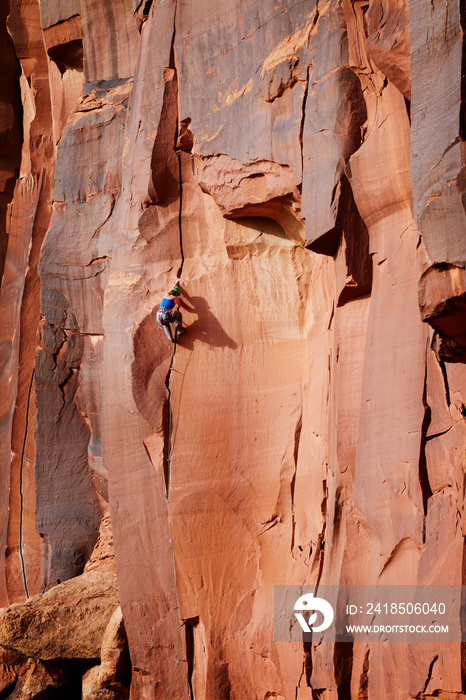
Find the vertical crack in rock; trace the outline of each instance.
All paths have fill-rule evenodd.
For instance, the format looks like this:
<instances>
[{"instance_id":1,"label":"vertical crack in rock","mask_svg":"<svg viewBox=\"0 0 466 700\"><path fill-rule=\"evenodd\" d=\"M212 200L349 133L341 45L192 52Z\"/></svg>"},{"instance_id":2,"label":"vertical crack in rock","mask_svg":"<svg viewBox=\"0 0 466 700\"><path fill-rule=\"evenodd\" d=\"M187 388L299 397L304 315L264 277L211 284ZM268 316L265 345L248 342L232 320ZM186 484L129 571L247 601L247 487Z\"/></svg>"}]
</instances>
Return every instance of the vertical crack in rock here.
<instances>
[{"instance_id":1,"label":"vertical crack in rock","mask_svg":"<svg viewBox=\"0 0 466 700\"><path fill-rule=\"evenodd\" d=\"M178 179L176 196L179 196L179 205L178 220L181 263L177 276L181 278L184 262L182 231L182 167L181 154L176 149L180 131L178 103L178 92L179 88L178 75L176 68L175 53L176 18L178 5L176 0L175 5L169 65L169 69L174 71L172 79L167 85L172 84L171 90L175 96L177 108L174 135L172 146L178 162ZM168 394L168 399L166 403L166 413L163 417L163 425L168 427L164 431L164 471L165 477L167 510L170 504L170 479L171 457L173 448L172 439L172 410L171 401L172 397L171 380L177 345L177 331L175 331L173 350L170 366L166 378L166 386ZM171 536L169 540L173 571L173 592L175 605L177 634L177 656L174 668L164 696L164 700L168 697L179 666L181 662L181 644L179 606L178 602L175 557ZM193 656L190 664L188 660L188 686L190 690L191 700L194 700L192 686ZM173 96L168 91L167 86L163 102L167 101L167 109L171 108L168 103ZM166 172L163 172L162 186L165 187ZM194 636L192 635L191 651L194 652ZM154 181L154 186L160 185L161 178ZM153 153L152 165L154 174L154 157ZM159 196L160 186L156 192ZM186 638L186 646L188 646L188 638ZM186 626L186 633L188 636L188 630ZM171 192L165 192L169 196ZM161 122L163 116L162 109ZM165 157L169 156L166 152Z\"/></svg>"},{"instance_id":2,"label":"vertical crack in rock","mask_svg":"<svg viewBox=\"0 0 466 700\"><path fill-rule=\"evenodd\" d=\"M337 694L338 700L346 700L351 697L351 680L353 664L353 642L335 642L334 649L333 658L335 678L337 685Z\"/></svg>"},{"instance_id":3,"label":"vertical crack in rock","mask_svg":"<svg viewBox=\"0 0 466 700\"><path fill-rule=\"evenodd\" d=\"M302 408L295 427L294 442L294 472L292 476L290 484L291 506L292 529L291 540L291 552L293 553L295 538L295 530L296 526L294 506L295 506L295 490L297 469L299 448L302 429Z\"/></svg>"},{"instance_id":4,"label":"vertical crack in rock","mask_svg":"<svg viewBox=\"0 0 466 700\"><path fill-rule=\"evenodd\" d=\"M94 232L91 237L88 246L89 248L92 240L97 238L104 227L111 218L113 214L115 207L116 202L116 198L114 193L110 192L110 203L109 212L105 219L99 224ZM93 258L85 267L90 267L93 263L108 259L108 256L104 255L105 256L97 257ZM98 274L103 271L104 268L95 273Z\"/></svg>"},{"instance_id":5,"label":"vertical crack in rock","mask_svg":"<svg viewBox=\"0 0 466 700\"><path fill-rule=\"evenodd\" d=\"M182 229L182 217L183 195L182 168L182 163L181 154L178 150L177 154L179 166L179 236L181 259L181 263L177 275L180 278L182 273L185 259L184 254L183 244ZM179 128L177 131L177 142L178 140L178 136Z\"/></svg>"},{"instance_id":6,"label":"vertical crack in rock","mask_svg":"<svg viewBox=\"0 0 466 700\"><path fill-rule=\"evenodd\" d=\"M303 677L305 672L305 663L303 662L301 673L296 686L295 691L295 700L298 700L298 696L301 683Z\"/></svg>"},{"instance_id":7,"label":"vertical crack in rock","mask_svg":"<svg viewBox=\"0 0 466 700\"><path fill-rule=\"evenodd\" d=\"M319 569L316 584L316 588L319 584L322 576L324 562L325 540L325 536L327 520L327 505L328 501L327 482L326 478L323 482L323 496L321 504L321 511L323 523L322 528L317 541L314 565L317 563Z\"/></svg>"},{"instance_id":8,"label":"vertical crack in rock","mask_svg":"<svg viewBox=\"0 0 466 700\"><path fill-rule=\"evenodd\" d=\"M424 415L421 430L419 465L419 478L423 502L423 542L426 542L426 518L429 498L433 495L430 483L427 468L426 451L427 433L431 420L431 409L427 402L427 361L426 366L424 384L423 395Z\"/></svg>"},{"instance_id":9,"label":"vertical crack in rock","mask_svg":"<svg viewBox=\"0 0 466 700\"><path fill-rule=\"evenodd\" d=\"M364 658L362 670L360 678L359 685L358 700L368 700L369 696L368 691L368 675L370 663L369 661L370 657L370 647L366 651Z\"/></svg>"},{"instance_id":10,"label":"vertical crack in rock","mask_svg":"<svg viewBox=\"0 0 466 700\"><path fill-rule=\"evenodd\" d=\"M411 101L405 96L404 98L406 110L408 117L410 125L411 127Z\"/></svg>"},{"instance_id":11,"label":"vertical crack in rock","mask_svg":"<svg viewBox=\"0 0 466 700\"><path fill-rule=\"evenodd\" d=\"M151 8L153 0L146 0L144 4L143 10L143 14L146 18L148 16L150 8Z\"/></svg>"},{"instance_id":12,"label":"vertical crack in rock","mask_svg":"<svg viewBox=\"0 0 466 700\"><path fill-rule=\"evenodd\" d=\"M443 360L439 360L439 365L441 370L444 383L445 395L447 406L451 406L451 401L449 385L445 362Z\"/></svg>"},{"instance_id":13,"label":"vertical crack in rock","mask_svg":"<svg viewBox=\"0 0 466 700\"><path fill-rule=\"evenodd\" d=\"M177 343L177 332L175 332L174 345L171 362L166 379L166 386L168 394L168 399L166 403L166 412L164 416L164 423L167 427L164 434L164 469L166 489L166 498L169 503L170 466L171 462L172 443L171 445L172 435L171 387L170 383L176 351ZM173 150L176 154L178 162L178 174L179 180L177 184L177 194L179 201L178 222L181 263L177 273L177 277L181 277L184 263L183 237L182 234L182 209L183 203L182 190L183 186L182 181L182 163L180 151L176 151L176 145L178 141L180 131L179 120L179 113L176 114L176 125L173 143ZM176 29L176 16L177 2L175 6L174 23L170 55L169 68L174 71L173 80L174 85L173 89L178 105L178 76L176 68L175 55L174 49ZM157 194L159 197L158 180L153 175ZM170 97L166 91L164 100L170 101ZM162 122L163 112L162 108L161 122ZM154 145L154 152L155 154L156 149ZM154 153L152 159L154 163Z\"/></svg>"},{"instance_id":14,"label":"vertical crack in rock","mask_svg":"<svg viewBox=\"0 0 466 700\"><path fill-rule=\"evenodd\" d=\"M164 430L164 472L166 491L166 499L168 503L169 501L170 469L171 464L172 442L172 416L171 401L172 395L170 383L175 358L177 343L176 332L171 361L166 378L166 386L168 394L168 398L164 407L164 419L163 424L166 425L166 430Z\"/></svg>"},{"instance_id":15,"label":"vertical crack in rock","mask_svg":"<svg viewBox=\"0 0 466 700\"><path fill-rule=\"evenodd\" d=\"M342 533L342 527L344 520L344 492L343 488L340 484L336 489L334 503L333 527L332 536L332 550L338 547L338 543L341 541Z\"/></svg>"},{"instance_id":16,"label":"vertical crack in rock","mask_svg":"<svg viewBox=\"0 0 466 700\"><path fill-rule=\"evenodd\" d=\"M307 687L311 688L314 697L314 691L311 685L311 678L313 670L312 653L312 646L310 642L303 643L304 651L304 664L306 683Z\"/></svg>"},{"instance_id":17,"label":"vertical crack in rock","mask_svg":"<svg viewBox=\"0 0 466 700\"><path fill-rule=\"evenodd\" d=\"M142 27L147 20L149 16L150 11L153 4L153 0L137 0L135 8L133 2L133 10L139 32L141 32Z\"/></svg>"},{"instance_id":18,"label":"vertical crack in rock","mask_svg":"<svg viewBox=\"0 0 466 700\"><path fill-rule=\"evenodd\" d=\"M318 21L320 15L319 10L319 0L316 0L315 9L315 13L313 18L311 27L309 31L309 36L310 36L316 25Z\"/></svg>"},{"instance_id":19,"label":"vertical crack in rock","mask_svg":"<svg viewBox=\"0 0 466 700\"><path fill-rule=\"evenodd\" d=\"M369 251L369 233L367 227L356 206L351 185L346 175L343 173L336 187L339 192L338 210L335 223L336 228L343 235L345 244L346 278L338 297L337 306L339 307L356 298L370 293L372 289L372 278L373 274L372 263L372 258Z\"/></svg>"},{"instance_id":20,"label":"vertical crack in rock","mask_svg":"<svg viewBox=\"0 0 466 700\"><path fill-rule=\"evenodd\" d=\"M309 82L310 68L308 65L307 70L305 87L302 102L302 110L300 126L299 131L299 138L301 161L301 183L300 188L302 191L302 181L304 173L304 130L306 115L306 107L309 90ZM318 17L317 4L316 6L316 12Z\"/></svg>"},{"instance_id":21,"label":"vertical crack in rock","mask_svg":"<svg viewBox=\"0 0 466 700\"><path fill-rule=\"evenodd\" d=\"M422 690L423 695L426 691L431 679L434 666L439 657L438 653L432 660L429 666L427 677L424 686Z\"/></svg>"},{"instance_id":22,"label":"vertical crack in rock","mask_svg":"<svg viewBox=\"0 0 466 700\"><path fill-rule=\"evenodd\" d=\"M22 574L26 597L29 598L29 594L26 573L24 555L24 535L23 530L24 508L23 479L23 469L28 432L29 424L30 407L32 390L34 379L35 370L33 368L28 393L26 409L25 427L23 443L20 464L19 482L20 498L19 531L19 552Z\"/></svg>"},{"instance_id":23,"label":"vertical crack in rock","mask_svg":"<svg viewBox=\"0 0 466 700\"><path fill-rule=\"evenodd\" d=\"M310 688L312 693L312 699L320 697L314 693L321 692L318 690L313 690L311 683L312 669L313 667L312 662L311 643L307 642L303 642L303 649L304 659L303 661L301 673L297 684L295 688L295 700L298 700L301 683L304 676L306 681L306 686Z\"/></svg>"},{"instance_id":24,"label":"vertical crack in rock","mask_svg":"<svg viewBox=\"0 0 466 700\"><path fill-rule=\"evenodd\" d=\"M194 692L192 683L194 670L194 646L195 642L194 633L194 627L199 623L199 617L184 620L185 627L186 641L185 639L186 647L187 671L187 680L190 700L195 700Z\"/></svg>"}]
</instances>

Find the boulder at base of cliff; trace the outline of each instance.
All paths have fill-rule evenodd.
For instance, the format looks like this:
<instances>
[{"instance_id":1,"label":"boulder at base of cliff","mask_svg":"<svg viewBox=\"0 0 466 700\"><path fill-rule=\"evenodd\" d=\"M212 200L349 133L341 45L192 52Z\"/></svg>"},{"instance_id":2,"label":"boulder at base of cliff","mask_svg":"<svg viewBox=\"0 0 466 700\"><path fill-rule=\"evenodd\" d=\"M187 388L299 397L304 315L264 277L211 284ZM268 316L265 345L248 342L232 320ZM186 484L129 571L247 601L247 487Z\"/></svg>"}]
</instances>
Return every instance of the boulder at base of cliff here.
<instances>
[{"instance_id":1,"label":"boulder at base of cliff","mask_svg":"<svg viewBox=\"0 0 466 700\"><path fill-rule=\"evenodd\" d=\"M84 674L82 682L82 700L123 700L129 696L129 688L131 681L131 664L121 608L117 607L108 624L103 637L101 652L101 663L91 668Z\"/></svg>"},{"instance_id":2,"label":"boulder at base of cliff","mask_svg":"<svg viewBox=\"0 0 466 700\"><path fill-rule=\"evenodd\" d=\"M23 603L17 603L0 610L0 646L14 650L26 656L41 660L64 659L74 660L81 659L100 659L102 642L105 630L113 613L118 606L118 597L116 576L114 572L94 570L62 583L43 594L38 595Z\"/></svg>"},{"instance_id":3,"label":"boulder at base of cliff","mask_svg":"<svg viewBox=\"0 0 466 700\"><path fill-rule=\"evenodd\" d=\"M0 697L12 700L51 700L65 697L69 700L81 700L81 677L83 670L83 662L77 663L69 662L41 661L29 658L13 650L0 649Z\"/></svg>"}]
</instances>

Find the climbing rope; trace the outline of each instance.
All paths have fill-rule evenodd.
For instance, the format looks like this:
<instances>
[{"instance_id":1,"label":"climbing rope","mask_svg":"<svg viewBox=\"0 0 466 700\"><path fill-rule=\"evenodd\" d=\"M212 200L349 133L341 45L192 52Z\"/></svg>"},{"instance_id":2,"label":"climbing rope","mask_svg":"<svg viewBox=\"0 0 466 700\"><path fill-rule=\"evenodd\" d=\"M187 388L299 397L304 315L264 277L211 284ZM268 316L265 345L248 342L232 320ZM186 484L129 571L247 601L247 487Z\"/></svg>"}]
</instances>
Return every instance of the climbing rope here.
<instances>
[{"instance_id":1,"label":"climbing rope","mask_svg":"<svg viewBox=\"0 0 466 700\"><path fill-rule=\"evenodd\" d=\"M166 498L168 504L169 502L169 490L172 444L172 422L171 399L172 394L170 384L171 375L173 370L174 363L177 345L178 330L175 330L175 334L173 350L171 361L166 380L166 386L168 394L168 426L167 433L168 443L166 463ZM178 151L177 155L179 166L179 175L180 191L178 219L179 227L179 241L181 257L181 264L177 274L179 279L181 276L185 260L183 247L182 226L183 189L182 186L182 166L181 155Z\"/></svg>"},{"instance_id":2,"label":"climbing rope","mask_svg":"<svg viewBox=\"0 0 466 700\"><path fill-rule=\"evenodd\" d=\"M175 339L171 361L166 380L166 386L168 394L167 406L168 410L167 442L166 469L166 500L169 504L169 494L170 474L172 447L172 414L171 405L172 393L170 385L171 374L173 370L177 344L177 331L175 331Z\"/></svg>"},{"instance_id":3,"label":"climbing rope","mask_svg":"<svg viewBox=\"0 0 466 700\"><path fill-rule=\"evenodd\" d=\"M175 330L175 334L172 357L166 380L166 386L168 394L168 399L167 403L168 411L167 440L166 473L166 492L167 512L169 509L170 500L169 497L170 475L172 452L172 410L171 406L172 398L172 392L170 384L171 376L173 371L177 345L178 330ZM169 540L172 561L173 573L175 609L176 613L177 637L177 660L164 697L166 699L174 680L176 673L181 662L181 643L180 628L179 609L176 584L176 570L173 546L171 536ZM181 264L178 273L178 277L181 277L182 272L185 259L184 256L182 232L182 209L183 203L182 192L182 169L181 154L177 153L179 168L180 198L178 219L179 223L179 239L181 258Z\"/></svg>"},{"instance_id":4,"label":"climbing rope","mask_svg":"<svg viewBox=\"0 0 466 700\"><path fill-rule=\"evenodd\" d=\"M179 152L177 153L179 168L180 196L179 215L178 214L179 224L179 235L180 243L181 261L181 265L179 271L178 277L181 277L182 272L185 260L184 254L182 232L182 215L183 199L182 176L182 166L181 153Z\"/></svg>"},{"instance_id":5,"label":"climbing rope","mask_svg":"<svg viewBox=\"0 0 466 700\"><path fill-rule=\"evenodd\" d=\"M24 436L20 464L19 480L20 502L19 542L19 553L21 565L22 575L25 590L26 598L29 598L29 594L26 573L24 554L24 535L23 531L24 509L23 469L28 433L30 407L32 390L34 379L35 369L33 369L29 386L26 410L26 419Z\"/></svg>"}]
</instances>

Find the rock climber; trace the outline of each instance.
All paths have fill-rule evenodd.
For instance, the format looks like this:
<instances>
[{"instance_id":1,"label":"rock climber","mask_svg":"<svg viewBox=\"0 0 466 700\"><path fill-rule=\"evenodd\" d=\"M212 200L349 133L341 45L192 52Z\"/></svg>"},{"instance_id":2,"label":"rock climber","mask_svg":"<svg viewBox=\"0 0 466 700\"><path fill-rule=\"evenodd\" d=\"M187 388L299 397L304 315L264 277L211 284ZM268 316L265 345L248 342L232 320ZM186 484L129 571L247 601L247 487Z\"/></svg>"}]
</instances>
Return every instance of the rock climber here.
<instances>
[{"instance_id":1,"label":"rock climber","mask_svg":"<svg viewBox=\"0 0 466 700\"><path fill-rule=\"evenodd\" d=\"M176 336L181 335L184 331L182 324L182 315L179 307L181 303L180 297L181 293L180 282L180 278L177 278L175 284L162 300L156 317L159 328L163 328L170 341L174 344ZM172 336L171 323L175 324L175 338Z\"/></svg>"}]
</instances>

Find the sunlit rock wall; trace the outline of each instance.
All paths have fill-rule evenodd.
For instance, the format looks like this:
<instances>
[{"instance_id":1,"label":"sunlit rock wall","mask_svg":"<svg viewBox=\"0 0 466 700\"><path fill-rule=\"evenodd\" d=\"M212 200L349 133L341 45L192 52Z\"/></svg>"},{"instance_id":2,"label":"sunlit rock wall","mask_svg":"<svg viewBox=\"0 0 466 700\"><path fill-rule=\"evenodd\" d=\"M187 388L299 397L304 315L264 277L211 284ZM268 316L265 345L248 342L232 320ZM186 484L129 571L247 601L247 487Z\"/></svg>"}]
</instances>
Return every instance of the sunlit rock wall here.
<instances>
[{"instance_id":1,"label":"sunlit rock wall","mask_svg":"<svg viewBox=\"0 0 466 700\"><path fill-rule=\"evenodd\" d=\"M107 624L100 657L90 670L76 661L72 678L82 678L83 697L133 698L387 700L466 697L460 644L297 645L273 642L273 587L277 584L463 584L463 510L466 396L466 257L463 94L464 12L460 2L382 0L230 0L132 0L11 0L2 2L3 70L0 154L0 239L6 254L1 290L0 400L1 462L1 605L16 603L95 569L116 569L121 612ZM9 641L0 627L0 645L10 646L0 663L19 679L39 676L42 684L71 684L69 672L31 664L23 644ZM180 274L185 334L172 346L155 322L159 300ZM108 661L128 653L132 677Z\"/></svg>"}]
</instances>

